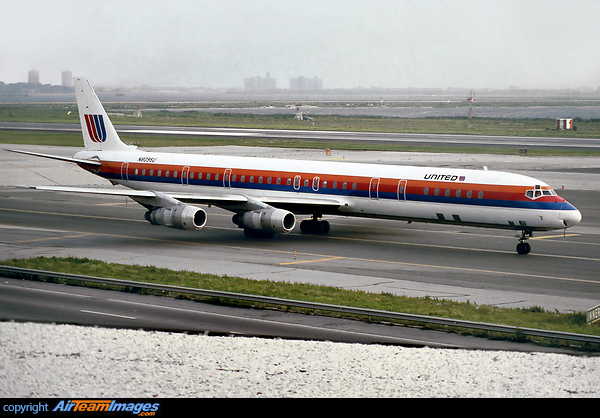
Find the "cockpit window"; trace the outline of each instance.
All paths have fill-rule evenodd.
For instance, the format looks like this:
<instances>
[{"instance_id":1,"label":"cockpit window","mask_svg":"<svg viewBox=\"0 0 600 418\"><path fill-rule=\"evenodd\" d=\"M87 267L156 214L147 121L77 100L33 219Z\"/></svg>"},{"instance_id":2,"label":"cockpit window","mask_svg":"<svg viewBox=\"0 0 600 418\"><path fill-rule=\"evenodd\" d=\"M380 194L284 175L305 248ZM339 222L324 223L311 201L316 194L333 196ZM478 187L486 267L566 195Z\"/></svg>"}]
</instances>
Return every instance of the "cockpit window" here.
<instances>
[{"instance_id":1,"label":"cockpit window","mask_svg":"<svg viewBox=\"0 0 600 418\"><path fill-rule=\"evenodd\" d=\"M526 191L525 196L533 200L543 196L557 196L557 193L552 189L541 189L541 186L537 185L536 185L534 189Z\"/></svg>"}]
</instances>

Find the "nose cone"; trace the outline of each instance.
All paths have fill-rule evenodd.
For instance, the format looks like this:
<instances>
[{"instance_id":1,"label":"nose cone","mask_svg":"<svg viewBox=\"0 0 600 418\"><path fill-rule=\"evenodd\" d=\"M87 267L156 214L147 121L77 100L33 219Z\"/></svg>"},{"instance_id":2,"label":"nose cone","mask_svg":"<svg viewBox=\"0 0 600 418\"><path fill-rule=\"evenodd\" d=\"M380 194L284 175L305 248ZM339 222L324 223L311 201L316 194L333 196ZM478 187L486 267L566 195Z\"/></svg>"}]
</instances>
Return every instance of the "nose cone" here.
<instances>
[{"instance_id":1,"label":"nose cone","mask_svg":"<svg viewBox=\"0 0 600 418\"><path fill-rule=\"evenodd\" d=\"M559 214L559 219L562 221L566 228L571 227L577 224L581 221L582 217L580 211L573 207L571 210L561 210Z\"/></svg>"}]
</instances>

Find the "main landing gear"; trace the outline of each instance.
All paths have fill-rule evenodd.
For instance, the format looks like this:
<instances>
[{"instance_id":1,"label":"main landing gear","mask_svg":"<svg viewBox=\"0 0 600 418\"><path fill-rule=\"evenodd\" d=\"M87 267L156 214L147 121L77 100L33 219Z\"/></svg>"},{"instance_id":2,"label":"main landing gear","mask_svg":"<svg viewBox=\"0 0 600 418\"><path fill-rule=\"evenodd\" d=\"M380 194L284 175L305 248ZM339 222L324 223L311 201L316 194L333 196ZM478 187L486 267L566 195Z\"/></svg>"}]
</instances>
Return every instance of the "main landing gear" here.
<instances>
[{"instance_id":1,"label":"main landing gear","mask_svg":"<svg viewBox=\"0 0 600 418\"><path fill-rule=\"evenodd\" d=\"M531 245L527 242L526 241L528 238L533 236L533 235L532 231L522 230L521 233L521 237L519 238L519 242L516 247L516 250L518 254L523 255L530 253L531 249Z\"/></svg>"},{"instance_id":2,"label":"main landing gear","mask_svg":"<svg viewBox=\"0 0 600 418\"><path fill-rule=\"evenodd\" d=\"M300 228L302 233L309 234L327 234L330 230L330 225L328 221L324 220L317 220L318 216L314 215L312 219L308 219L304 220L300 223Z\"/></svg>"}]
</instances>

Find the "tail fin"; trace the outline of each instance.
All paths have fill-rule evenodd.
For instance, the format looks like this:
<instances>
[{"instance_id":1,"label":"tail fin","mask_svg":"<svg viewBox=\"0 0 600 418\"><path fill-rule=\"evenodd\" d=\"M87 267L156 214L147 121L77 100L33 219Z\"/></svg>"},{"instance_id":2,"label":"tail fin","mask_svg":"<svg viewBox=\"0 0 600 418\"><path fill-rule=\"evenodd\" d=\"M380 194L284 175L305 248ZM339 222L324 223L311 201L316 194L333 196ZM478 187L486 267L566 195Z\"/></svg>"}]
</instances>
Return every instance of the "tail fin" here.
<instances>
[{"instance_id":1,"label":"tail fin","mask_svg":"<svg viewBox=\"0 0 600 418\"><path fill-rule=\"evenodd\" d=\"M79 77L74 79L74 85L78 106L85 148L87 150L96 150L100 151L115 150L130 150L134 148L126 145L122 142L107 115L106 112L88 80L84 78Z\"/></svg>"}]
</instances>

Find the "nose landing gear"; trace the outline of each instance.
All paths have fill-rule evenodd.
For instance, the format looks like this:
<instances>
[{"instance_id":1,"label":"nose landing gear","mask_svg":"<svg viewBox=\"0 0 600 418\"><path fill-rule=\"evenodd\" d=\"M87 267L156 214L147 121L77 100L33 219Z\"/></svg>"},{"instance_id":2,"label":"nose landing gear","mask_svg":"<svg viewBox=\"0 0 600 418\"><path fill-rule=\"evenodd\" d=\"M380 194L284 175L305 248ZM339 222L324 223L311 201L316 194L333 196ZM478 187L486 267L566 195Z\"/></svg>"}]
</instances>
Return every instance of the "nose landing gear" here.
<instances>
[{"instance_id":1,"label":"nose landing gear","mask_svg":"<svg viewBox=\"0 0 600 418\"><path fill-rule=\"evenodd\" d=\"M516 247L516 250L519 255L523 255L527 254L531 252L531 245L527 242L526 241L528 238L533 236L533 235L532 231L522 230L521 235L519 239L519 242Z\"/></svg>"}]
</instances>

